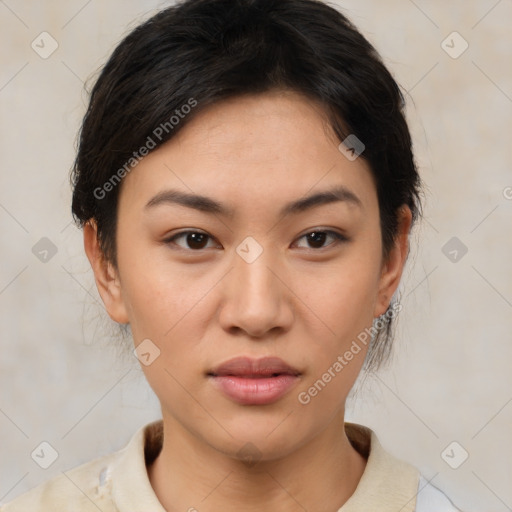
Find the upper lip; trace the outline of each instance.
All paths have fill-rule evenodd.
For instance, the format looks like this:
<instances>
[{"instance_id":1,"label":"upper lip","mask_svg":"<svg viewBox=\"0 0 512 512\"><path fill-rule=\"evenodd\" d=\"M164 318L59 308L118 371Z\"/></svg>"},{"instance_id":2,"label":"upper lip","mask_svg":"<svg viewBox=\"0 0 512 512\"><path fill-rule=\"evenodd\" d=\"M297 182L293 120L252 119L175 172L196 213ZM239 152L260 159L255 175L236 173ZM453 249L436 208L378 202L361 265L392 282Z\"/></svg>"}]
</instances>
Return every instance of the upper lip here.
<instances>
[{"instance_id":1,"label":"upper lip","mask_svg":"<svg viewBox=\"0 0 512 512\"><path fill-rule=\"evenodd\" d=\"M236 357L221 364L207 374L211 376L240 376L249 378L268 377L275 375L280 375L284 374L298 376L300 372L277 357L266 357L258 359L252 359L248 357Z\"/></svg>"}]
</instances>

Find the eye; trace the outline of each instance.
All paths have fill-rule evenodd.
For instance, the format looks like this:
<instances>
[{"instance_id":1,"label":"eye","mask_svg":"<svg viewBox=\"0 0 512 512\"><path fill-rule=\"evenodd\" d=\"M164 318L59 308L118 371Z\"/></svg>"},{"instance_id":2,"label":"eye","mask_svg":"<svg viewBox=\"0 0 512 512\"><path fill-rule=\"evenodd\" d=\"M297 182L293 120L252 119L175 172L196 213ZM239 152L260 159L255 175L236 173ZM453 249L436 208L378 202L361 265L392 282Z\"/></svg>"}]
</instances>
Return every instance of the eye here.
<instances>
[{"instance_id":1,"label":"eye","mask_svg":"<svg viewBox=\"0 0 512 512\"><path fill-rule=\"evenodd\" d=\"M169 244L173 244L183 249L188 250L198 251L207 248L207 242L214 239L207 234L199 231L184 231L170 237L165 240L165 243ZM184 239L185 246L175 241Z\"/></svg>"},{"instance_id":2,"label":"eye","mask_svg":"<svg viewBox=\"0 0 512 512\"><path fill-rule=\"evenodd\" d=\"M331 246L332 245L338 245L339 243L348 241L348 238L341 234L337 232L330 230L324 230L318 229L305 234L301 236L298 240L306 239L306 242L311 244L313 244L302 248L311 249L319 249ZM329 239L329 237L335 241L325 246L325 241Z\"/></svg>"}]
</instances>

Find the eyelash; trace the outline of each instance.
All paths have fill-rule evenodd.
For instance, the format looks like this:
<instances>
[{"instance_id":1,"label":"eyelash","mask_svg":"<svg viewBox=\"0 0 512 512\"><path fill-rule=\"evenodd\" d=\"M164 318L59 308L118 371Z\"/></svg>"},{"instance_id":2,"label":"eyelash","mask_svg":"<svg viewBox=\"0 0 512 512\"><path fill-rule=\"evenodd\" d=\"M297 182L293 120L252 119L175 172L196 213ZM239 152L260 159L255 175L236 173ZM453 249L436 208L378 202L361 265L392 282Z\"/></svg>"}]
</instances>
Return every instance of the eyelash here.
<instances>
[{"instance_id":1,"label":"eyelash","mask_svg":"<svg viewBox=\"0 0 512 512\"><path fill-rule=\"evenodd\" d=\"M347 237L335 231L327 229L314 229L300 236L297 240L304 238L314 233L320 233L329 235L333 237L336 241L328 245L318 248L307 247L306 250L319 251L333 246L337 246L341 243L349 241ZM197 234L206 236L211 240L215 239L203 231L189 230L175 234L164 240L164 243L171 245L176 245L175 240L190 234ZM205 248L197 249L191 249L178 246L181 250L198 253L205 250Z\"/></svg>"}]
</instances>

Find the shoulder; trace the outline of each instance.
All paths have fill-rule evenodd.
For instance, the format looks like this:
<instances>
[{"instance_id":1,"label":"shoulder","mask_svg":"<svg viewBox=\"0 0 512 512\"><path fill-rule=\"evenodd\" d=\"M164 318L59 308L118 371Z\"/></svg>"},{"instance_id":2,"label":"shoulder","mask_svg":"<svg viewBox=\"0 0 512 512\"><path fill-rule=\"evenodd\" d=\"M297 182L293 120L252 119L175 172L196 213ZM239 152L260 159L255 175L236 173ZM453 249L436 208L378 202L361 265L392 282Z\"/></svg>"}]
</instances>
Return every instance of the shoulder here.
<instances>
[{"instance_id":1,"label":"shoulder","mask_svg":"<svg viewBox=\"0 0 512 512\"><path fill-rule=\"evenodd\" d=\"M420 474L418 489L418 492L415 512L430 512L434 510L437 512L462 512L457 508L456 508L446 495L440 490L430 483Z\"/></svg>"},{"instance_id":2,"label":"shoulder","mask_svg":"<svg viewBox=\"0 0 512 512\"><path fill-rule=\"evenodd\" d=\"M368 510L414 512L460 512L443 492L426 480L415 466L395 457L382 446L375 432L367 427L352 423L345 423L345 430L348 438L354 447L367 461L365 470L355 492L340 511Z\"/></svg>"},{"instance_id":3,"label":"shoulder","mask_svg":"<svg viewBox=\"0 0 512 512\"><path fill-rule=\"evenodd\" d=\"M0 512L68 512L70 507L77 512L98 512L98 508L104 512L114 512L115 508L111 506L110 494L107 483L108 483L107 472L118 456L118 452L93 460L67 471L41 484L4 505L0 506Z\"/></svg>"},{"instance_id":4,"label":"shoulder","mask_svg":"<svg viewBox=\"0 0 512 512\"><path fill-rule=\"evenodd\" d=\"M4 505L0 507L0 512L72 512L118 512L118 510L144 510L163 511L151 488L146 469L146 461L152 459L161 447L162 439L162 421L159 420L140 427L125 447L113 453L95 459L62 473Z\"/></svg>"}]
</instances>

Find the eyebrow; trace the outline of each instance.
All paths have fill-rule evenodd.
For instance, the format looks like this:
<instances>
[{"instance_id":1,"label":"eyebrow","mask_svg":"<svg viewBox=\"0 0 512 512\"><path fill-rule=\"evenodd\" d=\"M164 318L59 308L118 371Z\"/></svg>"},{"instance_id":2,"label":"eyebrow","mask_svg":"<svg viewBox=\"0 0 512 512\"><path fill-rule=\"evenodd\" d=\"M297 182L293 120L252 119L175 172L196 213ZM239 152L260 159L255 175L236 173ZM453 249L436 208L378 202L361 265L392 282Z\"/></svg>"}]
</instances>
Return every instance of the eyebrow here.
<instances>
[{"instance_id":1,"label":"eyebrow","mask_svg":"<svg viewBox=\"0 0 512 512\"><path fill-rule=\"evenodd\" d=\"M161 192L156 195L146 204L145 209L150 209L157 206L167 204L176 204L207 213L230 217L234 217L234 210L231 208L209 197L170 189ZM362 202L356 194L344 186L337 186L337 187L321 191L288 203L280 210L279 215L280 218L290 214L297 214L318 206L329 204L336 202L347 202L362 209Z\"/></svg>"}]
</instances>

